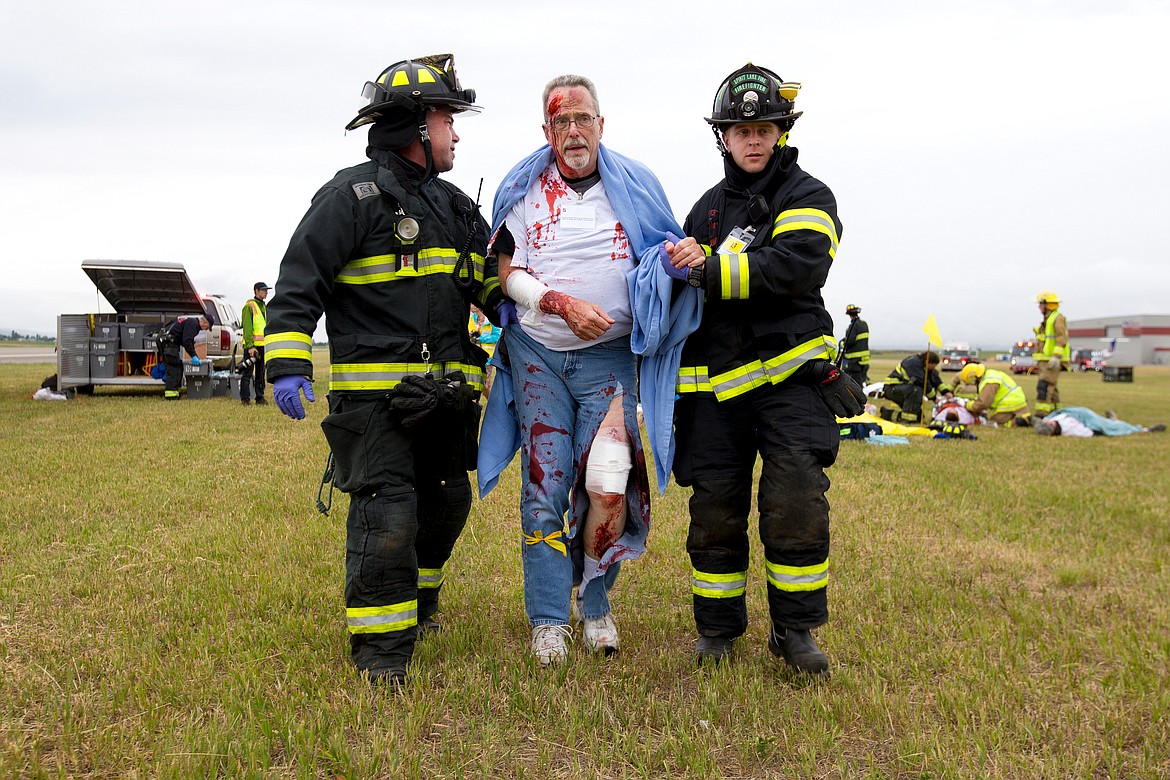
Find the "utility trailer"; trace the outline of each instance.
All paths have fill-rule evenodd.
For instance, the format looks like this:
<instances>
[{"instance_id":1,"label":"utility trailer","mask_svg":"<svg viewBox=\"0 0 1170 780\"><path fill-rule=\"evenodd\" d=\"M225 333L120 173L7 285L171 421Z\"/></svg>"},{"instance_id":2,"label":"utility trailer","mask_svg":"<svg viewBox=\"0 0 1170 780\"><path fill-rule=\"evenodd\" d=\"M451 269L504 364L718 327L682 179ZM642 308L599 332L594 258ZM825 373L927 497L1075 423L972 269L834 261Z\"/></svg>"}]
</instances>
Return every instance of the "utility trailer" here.
<instances>
[{"instance_id":1,"label":"utility trailer","mask_svg":"<svg viewBox=\"0 0 1170 780\"><path fill-rule=\"evenodd\" d=\"M60 393L70 389L85 393L97 386L162 385L162 381L151 377L151 370L157 362L157 334L165 324L181 316L207 316L212 323L210 331L202 333L196 347L201 359L208 359L208 369L229 367L234 363L242 335L238 314L221 295L199 295L181 263L117 260L85 260L81 267L115 311L108 313L59 314L57 324L57 389Z\"/></svg>"}]
</instances>

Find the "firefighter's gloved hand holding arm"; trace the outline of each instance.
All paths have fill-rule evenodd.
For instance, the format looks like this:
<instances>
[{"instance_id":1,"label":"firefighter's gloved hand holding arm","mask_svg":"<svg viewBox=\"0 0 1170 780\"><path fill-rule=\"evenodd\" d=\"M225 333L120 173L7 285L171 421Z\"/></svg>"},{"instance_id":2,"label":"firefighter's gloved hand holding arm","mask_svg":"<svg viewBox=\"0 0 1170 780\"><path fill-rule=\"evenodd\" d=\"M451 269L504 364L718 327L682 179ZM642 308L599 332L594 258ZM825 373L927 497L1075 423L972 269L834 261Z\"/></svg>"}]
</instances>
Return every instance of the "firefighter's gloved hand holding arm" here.
<instances>
[{"instance_id":1,"label":"firefighter's gloved hand holding arm","mask_svg":"<svg viewBox=\"0 0 1170 780\"><path fill-rule=\"evenodd\" d=\"M309 402L315 402L315 397L311 383L306 376L298 375L286 375L276 378L273 382L273 393L278 409L287 416L295 420L304 419L306 415L301 399L301 391Z\"/></svg>"},{"instance_id":2,"label":"firefighter's gloved hand holding arm","mask_svg":"<svg viewBox=\"0 0 1170 780\"><path fill-rule=\"evenodd\" d=\"M801 368L798 373L816 387L832 413L838 418L849 418L863 413L866 397L861 387L851 378L842 372L828 360L809 360Z\"/></svg>"}]
</instances>

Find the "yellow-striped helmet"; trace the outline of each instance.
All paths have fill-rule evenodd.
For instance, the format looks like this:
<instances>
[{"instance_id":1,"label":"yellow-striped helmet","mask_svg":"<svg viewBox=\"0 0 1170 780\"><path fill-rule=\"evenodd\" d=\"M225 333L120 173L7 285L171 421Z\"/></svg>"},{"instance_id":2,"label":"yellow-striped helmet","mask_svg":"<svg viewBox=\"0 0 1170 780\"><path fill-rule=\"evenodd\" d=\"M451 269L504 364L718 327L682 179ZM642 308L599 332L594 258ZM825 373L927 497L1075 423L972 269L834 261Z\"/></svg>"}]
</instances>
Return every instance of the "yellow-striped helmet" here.
<instances>
[{"instance_id":1,"label":"yellow-striped helmet","mask_svg":"<svg viewBox=\"0 0 1170 780\"><path fill-rule=\"evenodd\" d=\"M1050 290L1042 290L1037 294L1036 301L1039 303L1058 305L1060 303L1060 299L1054 291Z\"/></svg>"},{"instance_id":2,"label":"yellow-striped helmet","mask_svg":"<svg viewBox=\"0 0 1170 780\"><path fill-rule=\"evenodd\" d=\"M480 107L475 105L475 90L461 88L453 65L453 54L439 54L404 60L386 68L375 81L366 83L362 93L365 104L345 129L351 130L391 115L405 113L411 116L419 114L426 106L447 107L454 113L480 111Z\"/></svg>"}]
</instances>

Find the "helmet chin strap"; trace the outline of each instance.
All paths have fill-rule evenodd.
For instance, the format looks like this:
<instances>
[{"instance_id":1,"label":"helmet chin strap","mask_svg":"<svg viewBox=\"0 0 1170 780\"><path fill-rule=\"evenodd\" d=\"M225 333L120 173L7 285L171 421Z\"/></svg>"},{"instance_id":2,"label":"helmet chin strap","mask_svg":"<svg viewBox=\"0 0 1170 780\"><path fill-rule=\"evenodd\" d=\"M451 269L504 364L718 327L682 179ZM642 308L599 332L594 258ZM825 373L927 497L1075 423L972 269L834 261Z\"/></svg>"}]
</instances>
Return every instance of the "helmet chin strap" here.
<instances>
[{"instance_id":1,"label":"helmet chin strap","mask_svg":"<svg viewBox=\"0 0 1170 780\"><path fill-rule=\"evenodd\" d=\"M429 179L434 170L434 165L430 135L426 124L427 108L421 107L419 115L419 124L418 129L419 135L424 151L426 162L425 170L423 178L424 182Z\"/></svg>"}]
</instances>

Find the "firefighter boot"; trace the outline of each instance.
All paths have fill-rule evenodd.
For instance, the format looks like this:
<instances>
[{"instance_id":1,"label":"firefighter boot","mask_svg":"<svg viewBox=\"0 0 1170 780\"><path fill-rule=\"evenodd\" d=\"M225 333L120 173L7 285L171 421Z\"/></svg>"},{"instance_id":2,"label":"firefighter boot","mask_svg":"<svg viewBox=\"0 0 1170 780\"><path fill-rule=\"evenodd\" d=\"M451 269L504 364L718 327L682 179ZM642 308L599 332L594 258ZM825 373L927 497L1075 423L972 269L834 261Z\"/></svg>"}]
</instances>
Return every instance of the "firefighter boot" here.
<instances>
[{"instance_id":1,"label":"firefighter boot","mask_svg":"<svg viewBox=\"0 0 1170 780\"><path fill-rule=\"evenodd\" d=\"M717 665L731 656L734 646L734 640L720 637L704 637L699 638L695 646L695 652L698 664L711 663Z\"/></svg>"},{"instance_id":2,"label":"firefighter boot","mask_svg":"<svg viewBox=\"0 0 1170 780\"><path fill-rule=\"evenodd\" d=\"M773 625L768 640L768 649L774 655L783 659L787 665L796 671L813 675L828 675L828 658L818 647L809 629L798 629L786 628Z\"/></svg>"}]
</instances>

